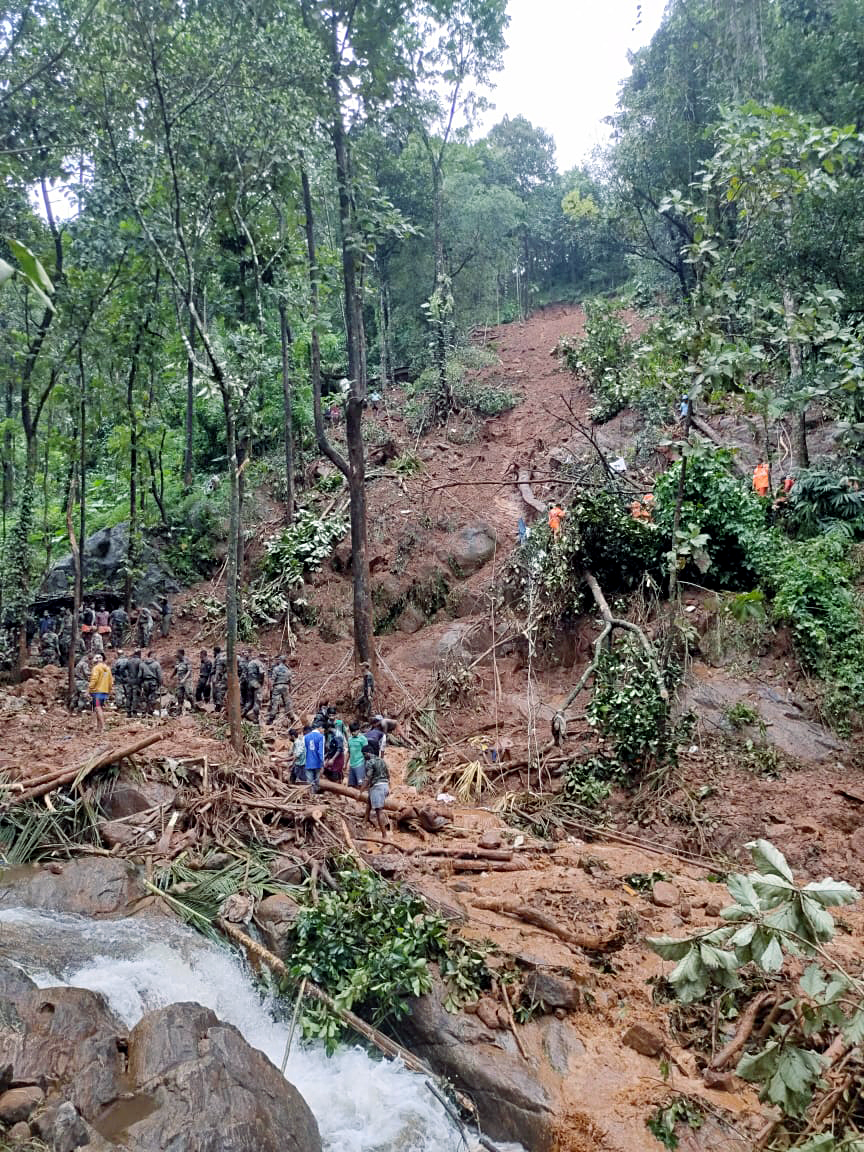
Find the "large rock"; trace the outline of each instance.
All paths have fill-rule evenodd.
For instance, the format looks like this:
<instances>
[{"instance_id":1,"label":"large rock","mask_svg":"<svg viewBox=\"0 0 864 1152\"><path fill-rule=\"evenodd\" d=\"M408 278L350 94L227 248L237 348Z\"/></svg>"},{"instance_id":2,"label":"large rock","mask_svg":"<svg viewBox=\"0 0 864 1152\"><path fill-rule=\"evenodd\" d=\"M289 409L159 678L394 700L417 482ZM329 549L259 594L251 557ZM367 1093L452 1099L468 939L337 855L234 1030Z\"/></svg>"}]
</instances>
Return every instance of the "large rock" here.
<instances>
[{"instance_id":1,"label":"large rock","mask_svg":"<svg viewBox=\"0 0 864 1152\"><path fill-rule=\"evenodd\" d=\"M0 907L20 906L88 916L98 919L116 917L128 914L132 906L147 895L138 872L133 865L124 860L104 857L83 857L63 863L61 872L35 869L16 876L5 884L0 873Z\"/></svg>"},{"instance_id":2,"label":"large rock","mask_svg":"<svg viewBox=\"0 0 864 1152\"><path fill-rule=\"evenodd\" d=\"M176 796L176 790L168 785L162 784L156 781L135 781L118 779L111 791L101 799L102 809L107 820L127 819L158 806L167 808L172 804Z\"/></svg>"},{"instance_id":3,"label":"large rock","mask_svg":"<svg viewBox=\"0 0 864 1152\"><path fill-rule=\"evenodd\" d=\"M490 1031L475 1017L447 1012L443 1004L442 990L437 986L432 992L412 1002L412 1012L400 1027L403 1041L438 1072L468 1094L475 1103L484 1129L492 1139L519 1141L534 1152L550 1152L554 1144L555 1111L553 1101L533 1068L517 1054L496 1044L496 1034Z\"/></svg>"},{"instance_id":4,"label":"large rock","mask_svg":"<svg viewBox=\"0 0 864 1152\"><path fill-rule=\"evenodd\" d=\"M255 918L265 938L268 948L280 957L285 955L287 939L300 910L299 904L287 893L275 893L261 901L255 912Z\"/></svg>"},{"instance_id":5,"label":"large rock","mask_svg":"<svg viewBox=\"0 0 864 1152\"><path fill-rule=\"evenodd\" d=\"M124 1143L137 1152L248 1152L321 1152L321 1143L316 1120L302 1097L263 1054L250 1047L235 1027L221 1023L212 1011L195 1004L176 1004L145 1015L129 1036L128 1074L139 1092L147 1092L158 1105L151 1113L125 1130Z\"/></svg>"},{"instance_id":6,"label":"large rock","mask_svg":"<svg viewBox=\"0 0 864 1152\"><path fill-rule=\"evenodd\" d=\"M450 567L456 575L468 576L479 570L493 557L496 547L496 534L494 528L483 522L473 522L451 535L438 554L439 559Z\"/></svg>"},{"instance_id":7,"label":"large rock","mask_svg":"<svg viewBox=\"0 0 864 1152\"><path fill-rule=\"evenodd\" d=\"M12 1082L21 1086L5 1094L6 1117L29 1114L43 1096L37 1084L50 1094L36 1120L40 1135L58 1152L71 1152L82 1144L95 1150L123 1149L127 1152L311 1152L322 1152L316 1120L302 1098L263 1054L251 1047L234 1027L221 1023L212 1011L195 1004L173 1005L145 1015L129 1035L99 994L76 988L39 989L10 962L0 961L0 1069L10 1065Z\"/></svg>"},{"instance_id":8,"label":"large rock","mask_svg":"<svg viewBox=\"0 0 864 1152\"><path fill-rule=\"evenodd\" d=\"M83 550L84 594L109 590L119 593L123 591L128 552L128 524L122 523L99 530L86 539ZM146 603L162 594L172 594L179 591L179 586L162 563L156 550L145 541L137 565L138 573L132 589L139 603ZM74 583L74 572L72 558L70 553L56 562L45 577L39 592L40 597L62 596L71 593Z\"/></svg>"}]
</instances>

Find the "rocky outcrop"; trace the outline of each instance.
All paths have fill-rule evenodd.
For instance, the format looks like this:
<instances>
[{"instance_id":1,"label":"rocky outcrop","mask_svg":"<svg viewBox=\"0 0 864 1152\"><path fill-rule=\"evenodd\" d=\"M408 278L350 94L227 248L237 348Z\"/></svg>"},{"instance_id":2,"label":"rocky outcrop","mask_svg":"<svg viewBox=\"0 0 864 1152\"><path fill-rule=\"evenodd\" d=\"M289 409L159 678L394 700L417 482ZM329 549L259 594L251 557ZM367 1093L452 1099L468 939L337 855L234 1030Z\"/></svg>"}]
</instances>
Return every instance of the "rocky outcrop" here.
<instances>
[{"instance_id":1,"label":"rocky outcrop","mask_svg":"<svg viewBox=\"0 0 864 1152\"><path fill-rule=\"evenodd\" d=\"M82 857L46 868L40 868L21 873L0 887L0 907L20 906L81 915L104 919L128 914L131 906L147 896L135 867L125 860L102 857Z\"/></svg>"},{"instance_id":2,"label":"rocky outcrop","mask_svg":"<svg viewBox=\"0 0 864 1152\"><path fill-rule=\"evenodd\" d=\"M1 1097L0 1125L26 1124L57 1152L73 1152L74 1148L158 1152L321 1152L317 1121L302 1098L263 1054L252 1048L236 1029L219 1021L213 1012L196 1004L177 1004L146 1014L129 1034L97 993L75 988L40 989L9 962L0 959L0 1069L11 1086Z\"/></svg>"},{"instance_id":3,"label":"rocky outcrop","mask_svg":"<svg viewBox=\"0 0 864 1152\"><path fill-rule=\"evenodd\" d=\"M128 524L122 523L99 530L86 539L83 549L84 593L109 590L119 593L123 592L128 552ZM146 603L161 594L172 594L179 591L179 586L162 563L158 553L151 545L144 542L137 566L139 573L133 585L134 596L141 603ZM56 562L45 577L39 592L40 597L62 596L71 593L74 583L73 561L70 553Z\"/></svg>"},{"instance_id":4,"label":"rocky outcrop","mask_svg":"<svg viewBox=\"0 0 864 1152\"><path fill-rule=\"evenodd\" d=\"M467 524L457 532L452 534L438 553L438 558L444 563L458 576L469 576L480 569L493 557L496 547L496 534L494 528L480 521Z\"/></svg>"},{"instance_id":5,"label":"rocky outcrop","mask_svg":"<svg viewBox=\"0 0 864 1152\"><path fill-rule=\"evenodd\" d=\"M549 1152L554 1143L554 1103L532 1067L515 1052L502 1045L508 1034L493 1032L475 1016L448 1013L444 1006L441 987L436 987L432 992L412 1002L412 1014L400 1025L401 1040L436 1071L469 1095L476 1105L483 1128L492 1139L517 1140L534 1152Z\"/></svg>"}]
</instances>

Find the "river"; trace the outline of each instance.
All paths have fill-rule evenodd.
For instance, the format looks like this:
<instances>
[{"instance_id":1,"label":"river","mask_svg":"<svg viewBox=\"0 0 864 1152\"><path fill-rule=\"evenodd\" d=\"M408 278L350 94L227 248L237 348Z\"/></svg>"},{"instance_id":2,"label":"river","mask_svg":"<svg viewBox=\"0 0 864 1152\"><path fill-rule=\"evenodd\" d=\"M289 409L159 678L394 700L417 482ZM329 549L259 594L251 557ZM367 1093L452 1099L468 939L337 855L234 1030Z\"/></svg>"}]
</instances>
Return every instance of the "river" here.
<instances>
[{"instance_id":1,"label":"river","mask_svg":"<svg viewBox=\"0 0 864 1152\"><path fill-rule=\"evenodd\" d=\"M101 993L119 1018L130 1028L148 1011L175 1002L196 1002L213 1010L220 1019L237 1027L251 1045L265 1053L277 1067L281 1067L290 1026L276 1017L273 1004L261 996L247 968L231 953L209 942L182 925L164 919L137 918L103 921L20 908L0 909L0 955L14 961L41 987L67 984ZM320 1045L302 1045L295 1041L284 1073L306 1099L318 1122L324 1148L330 1152L459 1152L466 1145L420 1076L398 1065L372 1058L359 1046L344 1045L330 1058Z\"/></svg>"}]
</instances>

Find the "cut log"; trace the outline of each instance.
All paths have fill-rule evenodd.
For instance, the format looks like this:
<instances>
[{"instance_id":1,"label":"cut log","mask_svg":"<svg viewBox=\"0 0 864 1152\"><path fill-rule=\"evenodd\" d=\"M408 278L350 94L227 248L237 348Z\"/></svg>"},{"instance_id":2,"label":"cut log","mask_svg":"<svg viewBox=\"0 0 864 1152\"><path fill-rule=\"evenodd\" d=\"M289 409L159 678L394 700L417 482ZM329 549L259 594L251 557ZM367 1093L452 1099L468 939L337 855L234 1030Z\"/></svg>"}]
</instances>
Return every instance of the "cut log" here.
<instances>
[{"instance_id":1,"label":"cut log","mask_svg":"<svg viewBox=\"0 0 864 1152\"><path fill-rule=\"evenodd\" d=\"M605 935L578 932L562 925L541 911L512 899L500 898L473 898L472 903L475 908L506 914L540 929L560 939L564 942L588 951L597 952L607 952L619 949L624 943L621 932Z\"/></svg>"},{"instance_id":2,"label":"cut log","mask_svg":"<svg viewBox=\"0 0 864 1152\"><path fill-rule=\"evenodd\" d=\"M446 863L456 872L500 872L525 870L530 866L524 861L514 860L507 862L501 862L494 860L483 860L439 858L438 863Z\"/></svg>"},{"instance_id":3,"label":"cut log","mask_svg":"<svg viewBox=\"0 0 864 1152\"><path fill-rule=\"evenodd\" d=\"M157 732L138 739L135 743L121 747L102 751L82 765L60 770L53 776L31 786L21 793L6 802L6 806L10 806L43 796L61 786L75 782L80 783L94 772L125 759L163 739L164 733Z\"/></svg>"},{"instance_id":4,"label":"cut log","mask_svg":"<svg viewBox=\"0 0 864 1152\"><path fill-rule=\"evenodd\" d=\"M417 854L422 857L449 857L469 859L482 859L505 862L513 860L513 850L501 849L486 849L479 847L453 847L441 846L427 849Z\"/></svg>"},{"instance_id":5,"label":"cut log","mask_svg":"<svg viewBox=\"0 0 864 1152\"><path fill-rule=\"evenodd\" d=\"M545 514L546 510L546 505L535 497L530 481L531 479L531 470L527 468L520 468L518 475L518 483L520 494L524 502L530 507L541 514Z\"/></svg>"}]
</instances>

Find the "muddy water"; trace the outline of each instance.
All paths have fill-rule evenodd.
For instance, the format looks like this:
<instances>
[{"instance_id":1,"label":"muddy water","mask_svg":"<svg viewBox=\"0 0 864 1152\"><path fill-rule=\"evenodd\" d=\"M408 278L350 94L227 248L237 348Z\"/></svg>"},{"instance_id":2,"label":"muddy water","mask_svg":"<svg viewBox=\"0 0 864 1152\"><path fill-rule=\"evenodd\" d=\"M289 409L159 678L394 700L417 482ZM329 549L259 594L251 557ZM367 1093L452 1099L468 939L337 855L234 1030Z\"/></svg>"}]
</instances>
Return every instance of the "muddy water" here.
<instances>
[{"instance_id":1,"label":"muddy water","mask_svg":"<svg viewBox=\"0 0 864 1152\"><path fill-rule=\"evenodd\" d=\"M98 922L83 918L22 909L0 909L0 955L18 964L42 987L64 983L102 993L118 1017L130 1028L148 1011L175 1002L196 1002L212 1009L223 1020L236 1026L251 1045L264 1052L278 1068L282 1064L289 1027L275 1018L272 1005L260 997L245 968L229 953L206 942L189 929L162 920L130 919ZM317 1118L324 1146L330 1152L456 1152L466 1145L420 1077L394 1064L374 1060L361 1048L344 1046L330 1059L319 1046L300 1046L295 1043L286 1067L286 1078L299 1089ZM118 1132L134 1120L121 1112L110 1118L112 1130ZM132 1102L133 1110L150 1106L144 1100Z\"/></svg>"}]
</instances>

